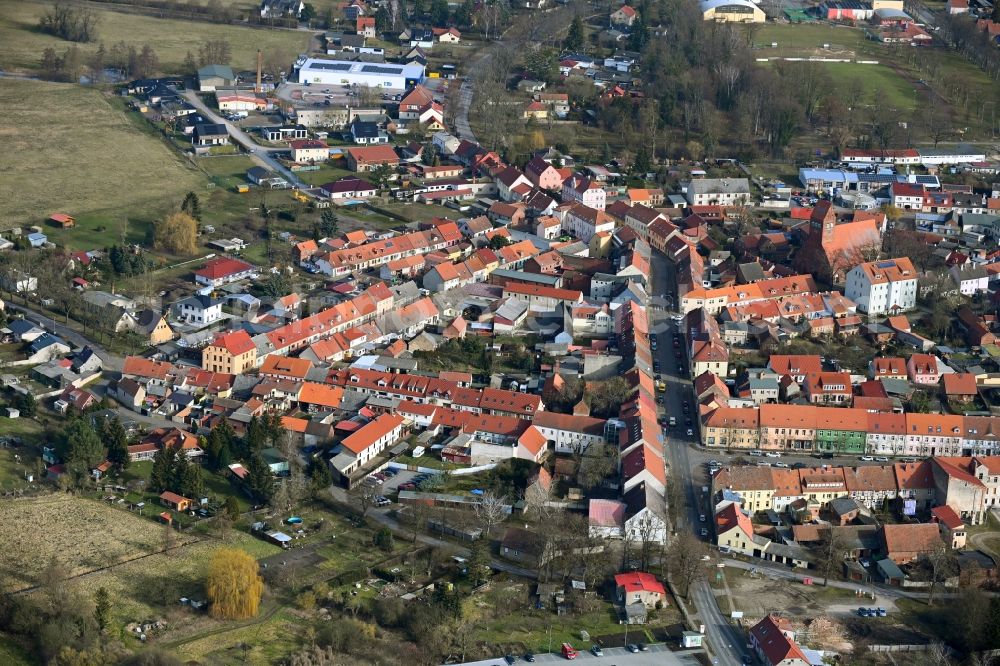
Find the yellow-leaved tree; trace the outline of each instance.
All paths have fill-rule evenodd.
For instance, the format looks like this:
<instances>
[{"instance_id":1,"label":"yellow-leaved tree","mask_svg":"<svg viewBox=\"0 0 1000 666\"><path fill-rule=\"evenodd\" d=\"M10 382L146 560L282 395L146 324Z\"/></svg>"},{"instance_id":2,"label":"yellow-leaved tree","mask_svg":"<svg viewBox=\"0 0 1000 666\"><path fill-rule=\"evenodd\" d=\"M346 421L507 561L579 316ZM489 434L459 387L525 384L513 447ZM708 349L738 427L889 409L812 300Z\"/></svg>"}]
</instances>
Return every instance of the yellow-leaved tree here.
<instances>
[{"instance_id":1,"label":"yellow-leaved tree","mask_svg":"<svg viewBox=\"0 0 1000 666\"><path fill-rule=\"evenodd\" d=\"M247 552L234 548L221 548L214 553L210 563L207 582L207 592L210 602L210 611L212 616L224 619L248 619L257 615L264 586L263 580L259 574L259 563Z\"/></svg>"},{"instance_id":2,"label":"yellow-leaved tree","mask_svg":"<svg viewBox=\"0 0 1000 666\"><path fill-rule=\"evenodd\" d=\"M163 250L175 254L194 254L197 250L197 222L192 216L183 212L175 212L158 222L154 223L154 247L159 250Z\"/></svg>"}]
</instances>

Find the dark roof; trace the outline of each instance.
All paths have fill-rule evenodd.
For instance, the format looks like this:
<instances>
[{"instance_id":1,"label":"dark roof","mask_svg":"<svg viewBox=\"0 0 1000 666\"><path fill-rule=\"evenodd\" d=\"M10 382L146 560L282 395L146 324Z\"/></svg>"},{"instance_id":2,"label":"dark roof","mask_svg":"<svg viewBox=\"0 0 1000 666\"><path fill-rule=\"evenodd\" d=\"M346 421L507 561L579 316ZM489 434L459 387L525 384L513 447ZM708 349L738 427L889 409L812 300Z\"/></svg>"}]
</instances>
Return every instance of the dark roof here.
<instances>
[{"instance_id":1,"label":"dark roof","mask_svg":"<svg viewBox=\"0 0 1000 666\"><path fill-rule=\"evenodd\" d=\"M228 135L228 130L224 124L203 123L195 125L194 130L197 136L201 137L208 136L213 136Z\"/></svg>"},{"instance_id":2,"label":"dark roof","mask_svg":"<svg viewBox=\"0 0 1000 666\"><path fill-rule=\"evenodd\" d=\"M14 319L7 324L7 326L15 335L22 335L34 329L39 328L36 324L24 319Z\"/></svg>"},{"instance_id":3,"label":"dark roof","mask_svg":"<svg viewBox=\"0 0 1000 666\"><path fill-rule=\"evenodd\" d=\"M380 134L379 126L373 122L368 122L355 120L351 127L352 135L357 138L378 138Z\"/></svg>"},{"instance_id":4,"label":"dark roof","mask_svg":"<svg viewBox=\"0 0 1000 666\"><path fill-rule=\"evenodd\" d=\"M151 333L159 323L162 318L161 314L151 309L145 309L140 312L136 318L137 327L144 333Z\"/></svg>"},{"instance_id":5,"label":"dark roof","mask_svg":"<svg viewBox=\"0 0 1000 666\"><path fill-rule=\"evenodd\" d=\"M192 306L197 306L204 310L210 307L221 304L223 301L207 295L197 294L186 298L178 302L178 305L186 304Z\"/></svg>"},{"instance_id":6,"label":"dark roof","mask_svg":"<svg viewBox=\"0 0 1000 666\"><path fill-rule=\"evenodd\" d=\"M69 345L59 338L49 333L45 333L32 342L29 348L31 353L35 353L55 344L61 344L69 348Z\"/></svg>"}]
</instances>

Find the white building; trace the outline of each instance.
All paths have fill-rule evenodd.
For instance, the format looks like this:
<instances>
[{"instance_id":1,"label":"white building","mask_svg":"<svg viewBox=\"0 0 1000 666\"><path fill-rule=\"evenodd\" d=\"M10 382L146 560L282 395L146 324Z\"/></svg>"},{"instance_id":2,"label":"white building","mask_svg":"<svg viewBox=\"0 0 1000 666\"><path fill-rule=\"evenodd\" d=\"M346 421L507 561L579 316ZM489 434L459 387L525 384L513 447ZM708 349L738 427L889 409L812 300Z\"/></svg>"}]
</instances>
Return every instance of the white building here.
<instances>
[{"instance_id":1,"label":"white building","mask_svg":"<svg viewBox=\"0 0 1000 666\"><path fill-rule=\"evenodd\" d=\"M600 211L604 211L606 206L606 192L598 182L584 177L572 176L563 183L562 196L564 202L576 202Z\"/></svg>"},{"instance_id":2,"label":"white building","mask_svg":"<svg viewBox=\"0 0 1000 666\"><path fill-rule=\"evenodd\" d=\"M603 211L603 207L599 210L584 204L574 206L566 211L561 224L564 231L571 234L585 243L589 243L595 234L601 232L614 232L615 224L614 219Z\"/></svg>"},{"instance_id":3,"label":"white building","mask_svg":"<svg viewBox=\"0 0 1000 666\"><path fill-rule=\"evenodd\" d=\"M917 274L909 258L899 258L859 264L848 272L845 291L845 296L855 302L859 311L872 314L892 313L911 310L915 307L917 295Z\"/></svg>"},{"instance_id":4,"label":"white building","mask_svg":"<svg viewBox=\"0 0 1000 666\"><path fill-rule=\"evenodd\" d=\"M296 64L298 68L298 82L305 84L314 84L380 87L385 89L404 90L419 83L424 79L425 67L417 62L407 64L375 63L308 58L300 59Z\"/></svg>"},{"instance_id":5,"label":"white building","mask_svg":"<svg viewBox=\"0 0 1000 666\"><path fill-rule=\"evenodd\" d=\"M222 305L224 301L204 295L195 295L182 300L175 304L175 317L182 322L199 326L206 326L220 320L223 315Z\"/></svg>"},{"instance_id":6,"label":"white building","mask_svg":"<svg viewBox=\"0 0 1000 666\"><path fill-rule=\"evenodd\" d=\"M535 414L531 422L541 433L549 444L554 445L555 453L581 453L587 450L591 445L600 444L605 441L606 420L587 416L564 414L547 411L542 411Z\"/></svg>"},{"instance_id":7,"label":"white building","mask_svg":"<svg viewBox=\"0 0 1000 666\"><path fill-rule=\"evenodd\" d=\"M959 266L951 266L950 274L961 294L969 296L979 293L987 293L989 290L989 274L985 267L977 265Z\"/></svg>"},{"instance_id":8,"label":"white building","mask_svg":"<svg viewBox=\"0 0 1000 666\"><path fill-rule=\"evenodd\" d=\"M401 437L404 429L405 419L397 414L382 414L346 438L341 443L341 452L334 457L331 462L334 468L343 475L350 475L356 471Z\"/></svg>"},{"instance_id":9,"label":"white building","mask_svg":"<svg viewBox=\"0 0 1000 666\"><path fill-rule=\"evenodd\" d=\"M746 204L750 202L750 193L749 182L746 178L712 179L703 178L692 180L687 184L685 196L690 205L719 205L724 206Z\"/></svg>"}]
</instances>

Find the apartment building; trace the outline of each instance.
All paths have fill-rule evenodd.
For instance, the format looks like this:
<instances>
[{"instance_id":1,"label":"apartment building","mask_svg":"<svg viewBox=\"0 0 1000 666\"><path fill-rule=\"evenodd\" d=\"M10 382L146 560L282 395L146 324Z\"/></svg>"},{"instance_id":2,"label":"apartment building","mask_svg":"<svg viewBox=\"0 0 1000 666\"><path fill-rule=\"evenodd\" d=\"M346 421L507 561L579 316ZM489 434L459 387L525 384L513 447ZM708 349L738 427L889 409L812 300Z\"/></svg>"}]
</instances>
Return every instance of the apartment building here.
<instances>
[{"instance_id":1,"label":"apartment building","mask_svg":"<svg viewBox=\"0 0 1000 666\"><path fill-rule=\"evenodd\" d=\"M917 272L909 258L897 258L859 264L849 271L846 278L845 295L856 303L858 310L869 314L896 313L910 310L915 307L917 295Z\"/></svg>"}]
</instances>

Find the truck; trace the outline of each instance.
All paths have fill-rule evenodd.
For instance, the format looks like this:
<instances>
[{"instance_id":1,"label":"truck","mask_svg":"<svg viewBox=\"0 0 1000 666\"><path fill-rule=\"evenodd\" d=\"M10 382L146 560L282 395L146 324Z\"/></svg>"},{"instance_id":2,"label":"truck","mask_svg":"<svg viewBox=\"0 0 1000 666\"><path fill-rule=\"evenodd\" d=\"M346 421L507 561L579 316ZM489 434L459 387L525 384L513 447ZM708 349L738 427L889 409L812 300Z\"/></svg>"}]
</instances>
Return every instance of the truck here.
<instances>
[{"instance_id":1,"label":"truck","mask_svg":"<svg viewBox=\"0 0 1000 666\"><path fill-rule=\"evenodd\" d=\"M561 647L561 654L565 659L572 660L577 658L578 654L574 647L568 643L563 643Z\"/></svg>"}]
</instances>

